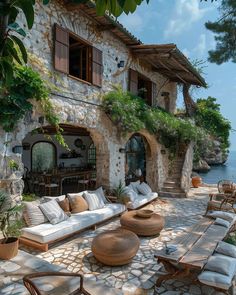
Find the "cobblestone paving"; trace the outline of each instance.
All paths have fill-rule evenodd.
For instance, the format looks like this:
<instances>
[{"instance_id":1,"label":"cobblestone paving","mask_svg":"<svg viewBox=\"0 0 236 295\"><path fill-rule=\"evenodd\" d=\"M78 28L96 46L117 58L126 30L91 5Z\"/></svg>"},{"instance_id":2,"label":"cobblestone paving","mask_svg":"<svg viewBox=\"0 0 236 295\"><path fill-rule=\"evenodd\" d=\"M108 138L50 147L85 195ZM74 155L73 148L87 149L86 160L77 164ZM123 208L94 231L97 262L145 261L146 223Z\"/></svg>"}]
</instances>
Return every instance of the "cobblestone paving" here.
<instances>
[{"instance_id":1,"label":"cobblestone paving","mask_svg":"<svg viewBox=\"0 0 236 295\"><path fill-rule=\"evenodd\" d=\"M125 266L117 267L104 266L95 259L91 252L91 243L93 238L101 232L116 228L120 226L118 218L103 225L94 231L90 230L58 244L45 253L30 252L39 258L66 269L73 272L83 273L85 277L103 284L124 291L120 294L126 294L125 290L131 291L132 287L136 291L135 294L145 294L149 295L154 294L174 295L175 294L208 294L212 295L221 294L208 286L192 285L187 279L179 281L175 280L169 280L163 283L160 288L154 291L154 285L157 277L165 271L163 267L154 258L155 251L162 248L164 242L168 242L185 231L186 227L191 226L199 220L205 212L209 191L213 192L216 188L200 188L202 189L192 190L188 199L160 199L144 207L151 209L165 217L165 227L159 236L140 238L141 245L139 251L131 263ZM26 247L24 250L29 251Z\"/></svg>"}]
</instances>

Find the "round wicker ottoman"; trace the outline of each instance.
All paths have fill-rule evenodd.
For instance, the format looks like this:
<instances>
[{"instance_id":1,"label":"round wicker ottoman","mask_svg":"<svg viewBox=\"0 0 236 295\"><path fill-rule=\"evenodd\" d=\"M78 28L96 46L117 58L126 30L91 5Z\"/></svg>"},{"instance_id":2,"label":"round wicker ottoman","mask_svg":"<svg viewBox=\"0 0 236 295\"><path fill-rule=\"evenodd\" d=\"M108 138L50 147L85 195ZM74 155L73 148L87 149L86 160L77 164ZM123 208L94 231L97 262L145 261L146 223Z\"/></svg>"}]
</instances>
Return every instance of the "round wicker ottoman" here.
<instances>
[{"instance_id":1,"label":"round wicker ottoman","mask_svg":"<svg viewBox=\"0 0 236 295\"><path fill-rule=\"evenodd\" d=\"M143 218L136 215L136 211L134 210L135 211L130 211L123 214L120 219L120 224L121 222L122 227L135 233L138 235L143 236L150 236L154 235L159 234L164 227L165 222L163 217L155 213L148 218Z\"/></svg>"},{"instance_id":2,"label":"round wicker ottoman","mask_svg":"<svg viewBox=\"0 0 236 295\"><path fill-rule=\"evenodd\" d=\"M113 230L102 233L98 235L93 239L91 248L92 252L98 261L99 261L106 265L114 266L128 264L136 254L139 248L140 243L139 239L136 234L130 231L123 229L116 229L118 230Z\"/></svg>"}]
</instances>

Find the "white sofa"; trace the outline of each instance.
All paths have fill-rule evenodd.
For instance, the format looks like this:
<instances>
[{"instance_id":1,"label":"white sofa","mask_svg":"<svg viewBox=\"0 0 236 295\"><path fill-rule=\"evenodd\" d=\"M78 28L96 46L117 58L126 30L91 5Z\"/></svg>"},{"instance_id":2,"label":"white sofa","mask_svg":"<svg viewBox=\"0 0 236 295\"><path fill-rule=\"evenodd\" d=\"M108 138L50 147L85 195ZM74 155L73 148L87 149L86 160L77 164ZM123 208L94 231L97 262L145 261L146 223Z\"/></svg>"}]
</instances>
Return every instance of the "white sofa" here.
<instances>
[{"instance_id":1,"label":"white sofa","mask_svg":"<svg viewBox=\"0 0 236 295\"><path fill-rule=\"evenodd\" d=\"M156 192L152 192L146 195L138 194L134 201L130 202L128 202L127 207L127 209L132 210L137 209L152 201L158 197L158 194Z\"/></svg>"},{"instance_id":2,"label":"white sofa","mask_svg":"<svg viewBox=\"0 0 236 295\"><path fill-rule=\"evenodd\" d=\"M48 245L56 241L64 238L75 233L96 225L106 220L119 215L125 211L126 209L125 205L121 204L106 203L102 209L98 209L93 211L89 211L89 210L71 215L68 220L58 223L54 225L50 223L43 223L39 225L31 227L26 227L22 229L22 233L20 239L21 243L37 248L44 251L48 251ZM62 200L66 196L60 196L60 200Z\"/></svg>"}]
</instances>

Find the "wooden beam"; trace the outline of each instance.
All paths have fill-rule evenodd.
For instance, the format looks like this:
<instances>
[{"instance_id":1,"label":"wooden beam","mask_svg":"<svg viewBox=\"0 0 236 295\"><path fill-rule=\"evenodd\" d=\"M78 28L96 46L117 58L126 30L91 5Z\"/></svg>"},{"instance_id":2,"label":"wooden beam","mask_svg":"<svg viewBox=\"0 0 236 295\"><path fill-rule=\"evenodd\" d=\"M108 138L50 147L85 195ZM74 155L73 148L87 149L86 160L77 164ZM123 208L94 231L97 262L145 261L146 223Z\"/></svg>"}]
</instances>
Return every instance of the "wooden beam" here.
<instances>
[{"instance_id":1,"label":"wooden beam","mask_svg":"<svg viewBox=\"0 0 236 295\"><path fill-rule=\"evenodd\" d=\"M112 24L108 24L106 25L97 25L96 28L100 31L105 31L112 30L116 28L116 26Z\"/></svg>"},{"instance_id":2,"label":"wooden beam","mask_svg":"<svg viewBox=\"0 0 236 295\"><path fill-rule=\"evenodd\" d=\"M184 83L187 84L187 82L180 76L176 73L170 68L167 66L161 61L158 62L169 71L171 72L179 79Z\"/></svg>"}]
</instances>

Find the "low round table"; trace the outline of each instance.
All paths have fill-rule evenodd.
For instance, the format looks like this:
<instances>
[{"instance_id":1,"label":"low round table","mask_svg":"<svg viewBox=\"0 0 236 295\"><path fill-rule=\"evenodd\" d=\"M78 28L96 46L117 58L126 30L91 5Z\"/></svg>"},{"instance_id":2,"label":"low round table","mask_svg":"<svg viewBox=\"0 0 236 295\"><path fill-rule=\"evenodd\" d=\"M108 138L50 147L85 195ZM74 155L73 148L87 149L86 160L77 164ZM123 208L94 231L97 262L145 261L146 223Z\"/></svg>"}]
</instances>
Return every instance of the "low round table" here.
<instances>
[{"instance_id":1,"label":"low round table","mask_svg":"<svg viewBox=\"0 0 236 295\"><path fill-rule=\"evenodd\" d=\"M120 228L118 229L109 231L99 234L93 239L91 247L92 252L98 261L102 262L103 264L112 266L123 265L128 264L136 254L139 248L140 244L139 238L133 232Z\"/></svg>"},{"instance_id":2,"label":"low round table","mask_svg":"<svg viewBox=\"0 0 236 295\"><path fill-rule=\"evenodd\" d=\"M161 215L155 214L155 213L150 216L152 217L146 218L140 217L136 215L136 210L132 211L129 211L125 213L121 216L120 221L122 228L129 230L141 236L150 236L154 235L159 234L164 227L165 222L163 217Z\"/></svg>"}]
</instances>

